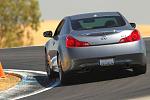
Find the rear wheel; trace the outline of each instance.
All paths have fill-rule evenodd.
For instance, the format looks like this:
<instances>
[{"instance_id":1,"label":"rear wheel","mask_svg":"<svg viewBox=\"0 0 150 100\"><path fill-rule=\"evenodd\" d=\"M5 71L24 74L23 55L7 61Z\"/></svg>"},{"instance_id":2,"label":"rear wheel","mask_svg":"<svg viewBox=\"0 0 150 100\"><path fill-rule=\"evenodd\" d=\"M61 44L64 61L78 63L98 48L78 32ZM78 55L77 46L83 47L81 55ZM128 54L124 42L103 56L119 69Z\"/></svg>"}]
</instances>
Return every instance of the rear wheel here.
<instances>
[{"instance_id":1,"label":"rear wheel","mask_svg":"<svg viewBox=\"0 0 150 100\"><path fill-rule=\"evenodd\" d=\"M51 79L51 72L49 67L48 66L46 70L48 78L49 79Z\"/></svg>"},{"instance_id":2,"label":"rear wheel","mask_svg":"<svg viewBox=\"0 0 150 100\"><path fill-rule=\"evenodd\" d=\"M146 68L147 70L146 65L142 66L135 67L133 68L133 72L136 74L145 74L146 72Z\"/></svg>"},{"instance_id":3,"label":"rear wheel","mask_svg":"<svg viewBox=\"0 0 150 100\"><path fill-rule=\"evenodd\" d=\"M61 63L60 56L58 58L58 65L59 73L58 71L59 75L59 79L61 84L64 85L66 82L66 74L63 72Z\"/></svg>"}]
</instances>

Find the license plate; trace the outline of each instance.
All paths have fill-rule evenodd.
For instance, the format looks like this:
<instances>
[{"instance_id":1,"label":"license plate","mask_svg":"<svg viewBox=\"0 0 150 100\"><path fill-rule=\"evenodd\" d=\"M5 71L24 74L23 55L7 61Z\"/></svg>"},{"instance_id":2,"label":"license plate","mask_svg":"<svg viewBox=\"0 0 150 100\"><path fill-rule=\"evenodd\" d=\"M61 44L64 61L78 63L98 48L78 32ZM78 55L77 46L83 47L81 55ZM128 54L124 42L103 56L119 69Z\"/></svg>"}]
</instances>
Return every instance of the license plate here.
<instances>
[{"instance_id":1,"label":"license plate","mask_svg":"<svg viewBox=\"0 0 150 100\"><path fill-rule=\"evenodd\" d=\"M107 66L114 65L114 59L112 58L108 58L110 59L100 59L100 66Z\"/></svg>"}]
</instances>

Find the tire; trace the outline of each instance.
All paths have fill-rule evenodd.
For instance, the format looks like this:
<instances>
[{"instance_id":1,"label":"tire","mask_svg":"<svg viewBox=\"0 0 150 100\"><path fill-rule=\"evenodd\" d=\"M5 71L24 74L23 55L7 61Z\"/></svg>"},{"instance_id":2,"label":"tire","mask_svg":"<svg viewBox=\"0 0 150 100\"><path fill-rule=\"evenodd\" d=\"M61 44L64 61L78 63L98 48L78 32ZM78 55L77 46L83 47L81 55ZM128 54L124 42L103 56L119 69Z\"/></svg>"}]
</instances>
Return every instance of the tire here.
<instances>
[{"instance_id":1,"label":"tire","mask_svg":"<svg viewBox=\"0 0 150 100\"><path fill-rule=\"evenodd\" d=\"M59 73L59 78L61 85L65 85L66 83L66 74L63 72L61 63L60 56L58 56L58 61Z\"/></svg>"},{"instance_id":2,"label":"tire","mask_svg":"<svg viewBox=\"0 0 150 100\"><path fill-rule=\"evenodd\" d=\"M59 74L59 78L61 85L65 85L66 83L66 74L61 70L63 69L59 68L60 69Z\"/></svg>"},{"instance_id":3,"label":"tire","mask_svg":"<svg viewBox=\"0 0 150 100\"><path fill-rule=\"evenodd\" d=\"M58 73L53 71L48 63L48 60L47 55L45 50L45 71L46 69L48 79L51 80L57 77L58 75Z\"/></svg>"},{"instance_id":4,"label":"tire","mask_svg":"<svg viewBox=\"0 0 150 100\"><path fill-rule=\"evenodd\" d=\"M133 72L138 75L139 74L145 74L147 69L146 65L142 66L135 67L133 68Z\"/></svg>"},{"instance_id":5,"label":"tire","mask_svg":"<svg viewBox=\"0 0 150 100\"><path fill-rule=\"evenodd\" d=\"M51 75L51 71L49 67L47 65L47 69L46 70L48 79L51 80L52 79Z\"/></svg>"}]
</instances>

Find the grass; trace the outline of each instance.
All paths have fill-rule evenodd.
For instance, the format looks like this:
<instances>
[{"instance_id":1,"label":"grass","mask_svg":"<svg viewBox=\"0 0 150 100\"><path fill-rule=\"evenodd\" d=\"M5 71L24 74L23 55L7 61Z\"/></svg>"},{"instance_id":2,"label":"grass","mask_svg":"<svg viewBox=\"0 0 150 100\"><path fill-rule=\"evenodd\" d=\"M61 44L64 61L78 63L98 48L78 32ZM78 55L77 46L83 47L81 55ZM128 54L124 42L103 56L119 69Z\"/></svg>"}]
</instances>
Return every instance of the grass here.
<instances>
[{"instance_id":1,"label":"grass","mask_svg":"<svg viewBox=\"0 0 150 100\"><path fill-rule=\"evenodd\" d=\"M21 78L15 75L11 74L7 74L6 77L7 78L0 78L0 91L6 90L16 85L17 84L19 84L17 83L21 81Z\"/></svg>"},{"instance_id":2,"label":"grass","mask_svg":"<svg viewBox=\"0 0 150 100\"><path fill-rule=\"evenodd\" d=\"M140 32L143 37L150 37L150 25L137 25L137 28Z\"/></svg>"}]
</instances>

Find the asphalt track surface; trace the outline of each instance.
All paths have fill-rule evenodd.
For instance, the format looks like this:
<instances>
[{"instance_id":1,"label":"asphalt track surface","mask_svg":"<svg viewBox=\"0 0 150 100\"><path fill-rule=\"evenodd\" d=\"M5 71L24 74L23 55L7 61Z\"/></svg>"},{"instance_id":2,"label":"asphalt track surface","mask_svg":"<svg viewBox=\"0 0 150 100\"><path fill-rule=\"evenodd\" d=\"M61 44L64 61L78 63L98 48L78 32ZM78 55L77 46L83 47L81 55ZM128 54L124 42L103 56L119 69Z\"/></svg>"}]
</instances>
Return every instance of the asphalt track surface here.
<instances>
[{"instance_id":1,"label":"asphalt track surface","mask_svg":"<svg viewBox=\"0 0 150 100\"><path fill-rule=\"evenodd\" d=\"M68 84L67 84L63 86L59 86L52 89L36 95L25 98L22 100L75 100L114 100L131 99L148 96L150 96L150 38L145 38L147 39L144 39L146 43L147 53L147 63L148 70L147 68L147 73L143 75L134 75L131 71L127 70L117 71L101 71L93 72L87 73L89 72L77 74L72 74L70 79L68 79ZM19 69L30 70L45 71L44 68L44 49L41 45L40 47L29 47L23 48L5 49L1 49L0 52L0 60L3 64L5 69Z\"/></svg>"}]
</instances>

